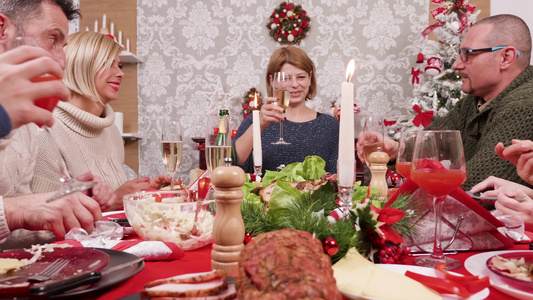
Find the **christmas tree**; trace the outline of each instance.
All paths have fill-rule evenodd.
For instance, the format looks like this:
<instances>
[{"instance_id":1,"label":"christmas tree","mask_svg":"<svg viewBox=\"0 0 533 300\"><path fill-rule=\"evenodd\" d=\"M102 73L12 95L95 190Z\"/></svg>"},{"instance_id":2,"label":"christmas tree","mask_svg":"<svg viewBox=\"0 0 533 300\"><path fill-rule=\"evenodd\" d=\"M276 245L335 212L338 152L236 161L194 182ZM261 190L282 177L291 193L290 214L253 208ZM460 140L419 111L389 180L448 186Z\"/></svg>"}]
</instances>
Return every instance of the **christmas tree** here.
<instances>
[{"instance_id":1,"label":"christmas tree","mask_svg":"<svg viewBox=\"0 0 533 300\"><path fill-rule=\"evenodd\" d=\"M409 115L399 117L389 132L397 139L402 131L414 131L422 129L429 125L433 117L441 117L446 115L464 95L461 89L462 82L458 72L451 69L452 65L457 57L459 46L464 35L476 20L480 11L475 11L475 6L468 4L468 0L431 0L439 6L431 11L432 15L436 22L428 27L423 31L419 40L414 44L420 48L415 67L411 71L411 82L414 86L413 93L414 97L410 99ZM433 31L438 40L430 40L427 35Z\"/></svg>"}]
</instances>

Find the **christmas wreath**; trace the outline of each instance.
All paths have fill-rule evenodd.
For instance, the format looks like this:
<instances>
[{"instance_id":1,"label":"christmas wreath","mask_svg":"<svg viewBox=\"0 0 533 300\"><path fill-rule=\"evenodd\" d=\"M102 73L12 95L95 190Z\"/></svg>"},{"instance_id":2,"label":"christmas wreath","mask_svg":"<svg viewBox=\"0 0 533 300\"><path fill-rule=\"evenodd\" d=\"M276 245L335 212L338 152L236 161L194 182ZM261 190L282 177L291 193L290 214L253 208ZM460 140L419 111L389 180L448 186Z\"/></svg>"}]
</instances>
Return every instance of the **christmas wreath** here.
<instances>
[{"instance_id":1,"label":"christmas wreath","mask_svg":"<svg viewBox=\"0 0 533 300\"><path fill-rule=\"evenodd\" d=\"M277 41L282 44L289 44L287 45L299 44L301 40L305 38L307 33L310 29L310 18L308 17L306 12L301 5L295 5L294 3L282 2L279 7L274 10L266 27L270 30L270 35Z\"/></svg>"},{"instance_id":2,"label":"christmas wreath","mask_svg":"<svg viewBox=\"0 0 533 300\"><path fill-rule=\"evenodd\" d=\"M260 109L262 105L262 96L260 92L254 87L247 91L243 97L243 103L242 107L243 109L242 113L245 119L254 109L255 103L254 105L253 101L257 101L257 109Z\"/></svg>"},{"instance_id":3,"label":"christmas wreath","mask_svg":"<svg viewBox=\"0 0 533 300\"><path fill-rule=\"evenodd\" d=\"M403 242L402 235L411 234L413 221L418 215L411 213L406 215L406 211L412 212L417 203L406 196L401 196L389 207L381 208L381 202L376 198L377 190L356 184L353 199L355 204L348 216L343 216L338 204L337 197L336 175L329 175L324 171L325 161L318 156L309 156L304 161L291 164L278 172L266 171L262 183L248 181L243 187L244 199L241 207L241 211L246 230L245 243L260 233L288 228L307 231L313 234L323 243L324 251L331 256L333 263L344 257L348 250L354 247L361 253L376 262L387 263L397 263L410 252L409 248L400 248L399 244ZM304 192L292 186L291 182L315 181L321 179L323 185L313 192ZM261 189L274 184L270 199L267 204L259 195Z\"/></svg>"}]
</instances>

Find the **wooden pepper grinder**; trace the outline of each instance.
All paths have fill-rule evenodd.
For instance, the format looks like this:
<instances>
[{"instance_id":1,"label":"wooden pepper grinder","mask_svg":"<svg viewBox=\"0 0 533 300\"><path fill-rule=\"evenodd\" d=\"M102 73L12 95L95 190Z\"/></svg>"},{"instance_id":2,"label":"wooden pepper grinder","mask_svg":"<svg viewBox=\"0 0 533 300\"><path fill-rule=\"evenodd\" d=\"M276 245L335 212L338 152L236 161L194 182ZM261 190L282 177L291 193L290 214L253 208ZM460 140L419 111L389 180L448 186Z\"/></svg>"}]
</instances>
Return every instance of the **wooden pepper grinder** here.
<instances>
[{"instance_id":1,"label":"wooden pepper grinder","mask_svg":"<svg viewBox=\"0 0 533 300\"><path fill-rule=\"evenodd\" d=\"M381 147L378 147L376 152L371 153L368 158L370 163L371 180L369 186L370 187L379 189L378 195L381 201L387 201L388 185L386 179L387 164L389 160L389 155L386 153L381 151Z\"/></svg>"},{"instance_id":2,"label":"wooden pepper grinder","mask_svg":"<svg viewBox=\"0 0 533 300\"><path fill-rule=\"evenodd\" d=\"M211 254L212 258L211 263L212 269L220 269L225 271L228 277L238 277L238 263L241 252L244 248L243 240L244 242L245 231L244 224L241 213L241 205L243 198L242 186L245 181L245 173L240 167L232 166L221 166L213 170L211 177L212 182L215 188L214 196L217 208L213 226L213 238L214 242L213 249Z\"/></svg>"}]
</instances>

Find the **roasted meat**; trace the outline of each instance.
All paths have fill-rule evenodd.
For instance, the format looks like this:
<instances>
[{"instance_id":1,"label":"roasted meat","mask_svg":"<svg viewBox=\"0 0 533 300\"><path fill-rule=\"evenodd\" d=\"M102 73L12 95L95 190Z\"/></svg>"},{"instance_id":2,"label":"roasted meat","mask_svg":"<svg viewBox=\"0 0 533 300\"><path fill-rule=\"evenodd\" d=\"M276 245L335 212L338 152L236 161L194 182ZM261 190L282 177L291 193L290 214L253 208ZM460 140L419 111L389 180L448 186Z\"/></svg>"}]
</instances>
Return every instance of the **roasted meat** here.
<instances>
[{"instance_id":1,"label":"roasted meat","mask_svg":"<svg viewBox=\"0 0 533 300\"><path fill-rule=\"evenodd\" d=\"M317 190L329 181L325 179L314 179L316 180L311 180L300 182L286 182L293 187L303 192L312 192ZM265 202L268 206L271 196L272 192L275 187L275 181L269 185L265 187L259 187L251 191L253 193L260 196L263 202Z\"/></svg>"},{"instance_id":2,"label":"roasted meat","mask_svg":"<svg viewBox=\"0 0 533 300\"><path fill-rule=\"evenodd\" d=\"M241 255L239 263L239 276L236 283L238 298L242 300L263 299L326 299L330 300L343 299L337 288L332 269L330 259L324 252L320 241L307 232L287 229L260 234L252 239L245 247Z\"/></svg>"}]
</instances>

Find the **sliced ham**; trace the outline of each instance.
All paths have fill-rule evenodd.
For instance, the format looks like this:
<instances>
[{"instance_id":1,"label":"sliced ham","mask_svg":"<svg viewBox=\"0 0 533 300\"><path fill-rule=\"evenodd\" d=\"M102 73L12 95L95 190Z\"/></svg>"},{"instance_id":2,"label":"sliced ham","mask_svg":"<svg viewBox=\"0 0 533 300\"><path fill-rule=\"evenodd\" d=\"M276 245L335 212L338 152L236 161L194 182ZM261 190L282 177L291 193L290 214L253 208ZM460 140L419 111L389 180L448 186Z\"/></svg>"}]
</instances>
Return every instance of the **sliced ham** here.
<instances>
[{"instance_id":1,"label":"sliced ham","mask_svg":"<svg viewBox=\"0 0 533 300\"><path fill-rule=\"evenodd\" d=\"M223 291L219 294L211 296L199 297L152 297L151 300L232 300L237 298L237 294L236 292L235 285L233 284L229 284L227 289Z\"/></svg>"},{"instance_id":2,"label":"sliced ham","mask_svg":"<svg viewBox=\"0 0 533 300\"><path fill-rule=\"evenodd\" d=\"M227 289L228 285L225 277L219 278L209 281L197 283L167 283L144 289L140 292L141 296L148 297L203 297L215 295L219 294Z\"/></svg>"},{"instance_id":3,"label":"sliced ham","mask_svg":"<svg viewBox=\"0 0 533 300\"><path fill-rule=\"evenodd\" d=\"M185 274L167 278L155 280L146 284L144 288L149 288L155 286L163 284L172 283L196 283L208 281L217 278L225 278L226 276L225 272L221 270L214 270L207 272L195 273Z\"/></svg>"}]
</instances>

